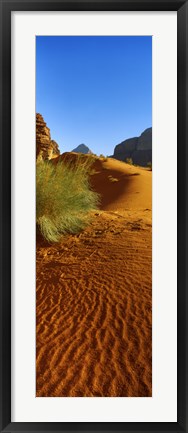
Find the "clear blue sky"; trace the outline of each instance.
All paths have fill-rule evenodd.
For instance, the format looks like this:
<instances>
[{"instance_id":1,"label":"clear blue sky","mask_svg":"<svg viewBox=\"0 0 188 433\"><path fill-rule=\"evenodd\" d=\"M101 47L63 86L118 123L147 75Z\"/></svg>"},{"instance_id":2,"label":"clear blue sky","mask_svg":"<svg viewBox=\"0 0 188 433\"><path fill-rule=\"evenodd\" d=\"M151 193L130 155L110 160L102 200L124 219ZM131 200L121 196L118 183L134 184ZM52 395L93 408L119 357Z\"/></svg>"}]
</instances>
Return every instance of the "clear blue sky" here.
<instances>
[{"instance_id":1,"label":"clear blue sky","mask_svg":"<svg viewBox=\"0 0 188 433\"><path fill-rule=\"evenodd\" d=\"M147 36L36 36L36 111L42 114L51 132L51 136L59 145L61 153L71 150L82 143L86 144L95 154L113 155L115 145L130 137L139 136L142 131L152 125L152 37Z\"/></svg>"}]
</instances>

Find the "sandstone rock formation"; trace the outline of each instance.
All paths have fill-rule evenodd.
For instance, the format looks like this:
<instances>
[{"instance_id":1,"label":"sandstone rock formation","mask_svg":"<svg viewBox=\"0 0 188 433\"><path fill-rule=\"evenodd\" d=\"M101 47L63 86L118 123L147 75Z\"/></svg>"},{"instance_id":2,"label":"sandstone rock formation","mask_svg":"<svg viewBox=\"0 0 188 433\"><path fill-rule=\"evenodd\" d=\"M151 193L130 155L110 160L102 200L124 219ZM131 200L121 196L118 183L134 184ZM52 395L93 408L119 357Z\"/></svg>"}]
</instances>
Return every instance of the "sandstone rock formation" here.
<instances>
[{"instance_id":1,"label":"sandstone rock formation","mask_svg":"<svg viewBox=\"0 0 188 433\"><path fill-rule=\"evenodd\" d=\"M84 144L80 144L80 145L76 147L76 148L71 151L73 152L87 154L92 154L91 150Z\"/></svg>"},{"instance_id":2,"label":"sandstone rock formation","mask_svg":"<svg viewBox=\"0 0 188 433\"><path fill-rule=\"evenodd\" d=\"M55 140L51 140L52 152L52 157L56 157L56 156L60 155L60 152L58 144Z\"/></svg>"},{"instance_id":3,"label":"sandstone rock formation","mask_svg":"<svg viewBox=\"0 0 188 433\"><path fill-rule=\"evenodd\" d=\"M152 128L148 128L138 137L131 138L124 141L117 145L114 150L114 154L113 156L114 158L122 161L126 161L127 158L131 158L134 164L142 166L147 166L148 163L152 163Z\"/></svg>"},{"instance_id":4,"label":"sandstone rock formation","mask_svg":"<svg viewBox=\"0 0 188 433\"><path fill-rule=\"evenodd\" d=\"M36 156L37 160L47 160L51 159L60 154L59 148L57 143L53 140L51 140L51 137L50 130L47 126L41 114L37 113L36 116Z\"/></svg>"}]
</instances>

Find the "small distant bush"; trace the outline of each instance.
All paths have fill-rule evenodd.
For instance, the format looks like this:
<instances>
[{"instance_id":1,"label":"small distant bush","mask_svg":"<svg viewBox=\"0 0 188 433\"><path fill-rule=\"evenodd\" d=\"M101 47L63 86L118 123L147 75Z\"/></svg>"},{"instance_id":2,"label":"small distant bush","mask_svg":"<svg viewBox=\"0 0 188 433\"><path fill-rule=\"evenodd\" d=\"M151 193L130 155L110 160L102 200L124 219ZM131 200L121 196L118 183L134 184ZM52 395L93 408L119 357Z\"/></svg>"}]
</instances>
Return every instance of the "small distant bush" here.
<instances>
[{"instance_id":1,"label":"small distant bush","mask_svg":"<svg viewBox=\"0 0 188 433\"><path fill-rule=\"evenodd\" d=\"M102 154L100 154L99 159L100 157L103 161L104 162L108 161L107 160L107 157Z\"/></svg>"},{"instance_id":2,"label":"small distant bush","mask_svg":"<svg viewBox=\"0 0 188 433\"><path fill-rule=\"evenodd\" d=\"M152 163L150 162L148 162L147 165L147 166L152 172Z\"/></svg>"},{"instance_id":3,"label":"small distant bush","mask_svg":"<svg viewBox=\"0 0 188 433\"><path fill-rule=\"evenodd\" d=\"M90 220L89 212L96 209L99 201L99 195L91 190L89 184L89 175L92 163L91 159L79 157L73 164L61 161L56 165L48 161L41 161L37 163L36 170L36 220L37 226L45 239L49 242L58 242L63 234L68 233L75 233L83 229Z\"/></svg>"},{"instance_id":4,"label":"small distant bush","mask_svg":"<svg viewBox=\"0 0 188 433\"><path fill-rule=\"evenodd\" d=\"M126 158L125 162L131 165L133 165L133 161L132 158Z\"/></svg>"}]
</instances>

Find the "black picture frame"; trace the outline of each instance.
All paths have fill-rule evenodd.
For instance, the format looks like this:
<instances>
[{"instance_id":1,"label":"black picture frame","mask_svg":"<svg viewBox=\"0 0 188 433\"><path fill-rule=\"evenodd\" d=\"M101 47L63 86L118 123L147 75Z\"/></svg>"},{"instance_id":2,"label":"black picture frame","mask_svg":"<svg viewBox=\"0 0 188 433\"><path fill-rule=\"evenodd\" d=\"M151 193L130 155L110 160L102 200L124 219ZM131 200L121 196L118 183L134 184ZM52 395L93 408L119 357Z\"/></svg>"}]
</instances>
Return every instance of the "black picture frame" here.
<instances>
[{"instance_id":1,"label":"black picture frame","mask_svg":"<svg viewBox=\"0 0 188 433\"><path fill-rule=\"evenodd\" d=\"M0 0L0 85L0 179L0 276L0 305L1 311L0 332L0 432L83 432L87 431L100 433L120 431L131 432L188 432L188 363L187 324L188 310L187 299L188 265L186 268L188 241L188 194L187 190L188 156L188 51L188 1L174 0L117 0L97 0L93 1L83 0L73 1L55 0L20 0ZM117 423L83 422L74 423L30 422L11 422L11 11L64 11L62 10L77 11L85 10L90 11L124 11L128 10L137 11L177 11L178 27L178 137L177 161L178 167L178 279L177 283L178 291L177 295L178 335L177 347L178 351L177 423L167 422L163 423L159 422L121 422Z\"/></svg>"}]
</instances>

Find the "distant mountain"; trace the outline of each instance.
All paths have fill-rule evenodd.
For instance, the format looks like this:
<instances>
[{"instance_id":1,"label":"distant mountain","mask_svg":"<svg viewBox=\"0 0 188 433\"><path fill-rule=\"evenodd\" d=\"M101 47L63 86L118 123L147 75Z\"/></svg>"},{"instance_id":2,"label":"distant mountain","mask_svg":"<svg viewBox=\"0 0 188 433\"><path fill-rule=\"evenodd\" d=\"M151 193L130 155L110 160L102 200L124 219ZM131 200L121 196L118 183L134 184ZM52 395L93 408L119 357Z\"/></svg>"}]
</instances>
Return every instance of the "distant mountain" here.
<instances>
[{"instance_id":1,"label":"distant mountain","mask_svg":"<svg viewBox=\"0 0 188 433\"><path fill-rule=\"evenodd\" d=\"M131 138L127 139L116 146L114 150L114 154L112 157L119 160L124 161L126 161L127 158L131 158L134 164L142 166L147 166L148 163L152 163L152 128L148 128L138 137Z\"/></svg>"},{"instance_id":2,"label":"distant mountain","mask_svg":"<svg viewBox=\"0 0 188 433\"><path fill-rule=\"evenodd\" d=\"M84 144L80 144L80 145L76 147L76 148L71 151L73 152L87 154L92 154L92 151Z\"/></svg>"}]
</instances>

